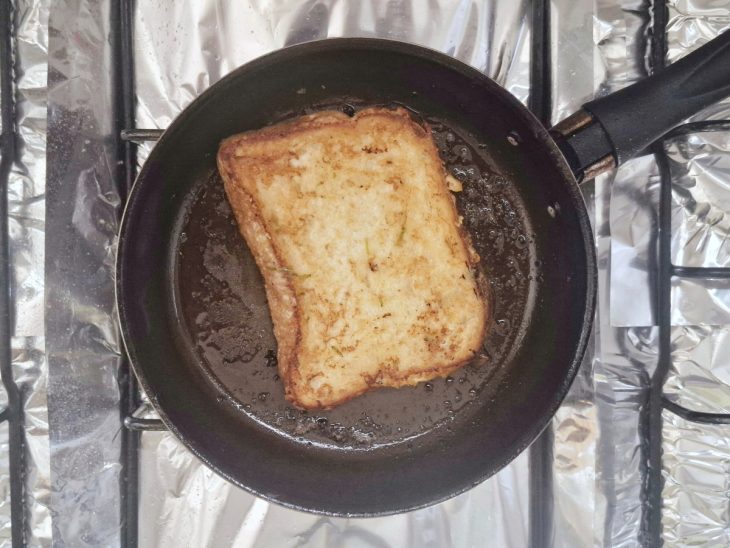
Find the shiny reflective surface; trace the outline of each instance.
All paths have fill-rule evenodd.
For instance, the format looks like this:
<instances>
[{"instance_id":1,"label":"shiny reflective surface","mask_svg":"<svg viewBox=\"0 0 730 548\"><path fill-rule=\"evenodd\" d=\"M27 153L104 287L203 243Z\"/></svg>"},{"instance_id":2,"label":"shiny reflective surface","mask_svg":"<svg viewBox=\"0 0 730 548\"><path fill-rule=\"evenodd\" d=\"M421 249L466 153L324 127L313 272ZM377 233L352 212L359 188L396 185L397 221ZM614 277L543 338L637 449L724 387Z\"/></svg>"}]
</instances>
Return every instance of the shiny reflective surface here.
<instances>
[{"instance_id":1,"label":"shiny reflective surface","mask_svg":"<svg viewBox=\"0 0 730 548\"><path fill-rule=\"evenodd\" d=\"M28 522L27 541L33 545L49 545L51 537L51 486L49 452L49 433L47 399L48 367L45 351L44 328L44 290L46 155L48 20L51 1L24 0L14 3L17 14L15 35L16 107L16 129L18 137L18 159L11 169L8 186L10 253L14 306L14 326L11 348L15 380L24 394L27 475L26 486L28 494ZM8 469L7 424L3 423L0 428L0 483L3 487L3 498L0 502L0 542L10 543L10 501L5 501Z\"/></svg>"},{"instance_id":2,"label":"shiny reflective surface","mask_svg":"<svg viewBox=\"0 0 730 548\"><path fill-rule=\"evenodd\" d=\"M13 264L20 287L14 352L16 368L28 388L28 430L32 459L32 534L37 545L50 545L52 505L54 541L59 544L118 543L118 451L115 371L120 358L109 296L93 288L111 285L108 266L113 250L118 202L100 143L109 137L109 98L100 75L107 29L106 4L71 0L54 4L40 0L18 0L18 92L24 114L18 124L25 143L21 162L11 176L11 207L19 206L11 222ZM594 359L586 363L555 422L555 544L635 546L640 516L637 416L656 349L652 317L646 270L656 184L653 160L641 157L586 189L586 198L593 207L601 272L600 299ZM375 35L413 41L452 53L493 76L524 102L528 91L528 29L525 2L470 1L401 2L273 1L244 2L138 2L135 22L139 127L162 127L207 86L243 62L286 44L326 35ZM145 546L192 544L263 546L283 543L414 546L458 546L490 539L495 546L525 546L527 524L526 458L519 459L493 479L451 501L409 514L369 520L317 518L257 501L210 472L167 433L143 434L141 540ZM561 2L553 2L555 68L555 122L595 92L618 88L640 75L637 51L646 7L641 1ZM726 543L722 493L730 451L723 443L727 428L690 425L665 413L665 466L669 478L665 492L665 540L669 545ZM677 140L668 150L680 177L675 179L674 250L677 265L727 265L725 206L727 138L706 134ZM728 354L725 327L691 325L698 322L727 323L727 289L684 283L676 288L675 322L674 340L676 373L667 382L667 394L688 406L707 411L728 410L727 388L713 383L724 380ZM91 253L90 267L80 278L49 278L44 269L45 88L49 44L53 55L49 65L56 73L50 103L84 114L48 122L76 145L63 150L48 150L49 164L63 160L67 170L50 178L49 190L62 186L76 189L70 202L50 192L48 217L57 213L74 230L53 236L47 257L56 269L75 260L67 251L74 244ZM671 1L668 59L673 60L729 25L726 0ZM80 421L66 412L65 399L51 400L54 485L51 493L46 423L46 345L56 352L61 341L67 361L50 372L56 383L76 386L76 394L95 393ZM70 313L58 318L61 337L43 340L43 278L62 298L52 305ZM96 166L78 163L87 150L101 159ZM726 104L703 114L717 118L730 116ZM97 512L105 506L112 510L100 520Z\"/></svg>"}]
</instances>

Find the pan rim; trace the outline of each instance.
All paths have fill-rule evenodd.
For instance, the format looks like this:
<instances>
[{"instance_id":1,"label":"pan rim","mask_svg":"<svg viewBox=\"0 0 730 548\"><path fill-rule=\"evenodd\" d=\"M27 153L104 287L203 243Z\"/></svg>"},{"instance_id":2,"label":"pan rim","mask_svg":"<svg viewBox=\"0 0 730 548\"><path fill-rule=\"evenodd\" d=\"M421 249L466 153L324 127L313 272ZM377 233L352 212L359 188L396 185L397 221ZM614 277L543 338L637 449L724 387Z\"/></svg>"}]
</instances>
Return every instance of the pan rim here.
<instances>
[{"instance_id":1,"label":"pan rim","mask_svg":"<svg viewBox=\"0 0 730 548\"><path fill-rule=\"evenodd\" d=\"M165 426L183 445L220 476L254 495L291 509L327 516L364 517L388 516L432 506L465 492L478 485L503 468L529 446L546 427L563 401L583 360L592 332L596 304L597 282L597 268L594 238L587 209L578 185L565 159L547 130L528 109L506 90L480 71L448 55L433 49L406 42L377 38L329 38L284 47L254 59L240 66L206 89L177 115L163 132L135 179L120 219L115 262L115 280L114 287L117 318L123 345L133 371ZM559 390L555 393L547 412L519 437L520 442L501 459L495 460L495 465L466 485L457 485L445 495L420 503L369 512L338 512L311 506L304 507L258 491L229 474L214 463L187 437L182 435L161 406L138 362L127 324L123 295L122 259L127 245L130 212L134 207L141 183L146 177L159 146L181 129L183 114L199 107L215 97L217 91L224 89L242 74L270 65L279 56L290 55L293 50L310 53L339 47L391 51L427 59L485 82L515 108L536 131L554 159L555 167L560 171L577 218L586 257L585 272L586 291L583 306L583 323L572 362L568 366Z\"/></svg>"}]
</instances>

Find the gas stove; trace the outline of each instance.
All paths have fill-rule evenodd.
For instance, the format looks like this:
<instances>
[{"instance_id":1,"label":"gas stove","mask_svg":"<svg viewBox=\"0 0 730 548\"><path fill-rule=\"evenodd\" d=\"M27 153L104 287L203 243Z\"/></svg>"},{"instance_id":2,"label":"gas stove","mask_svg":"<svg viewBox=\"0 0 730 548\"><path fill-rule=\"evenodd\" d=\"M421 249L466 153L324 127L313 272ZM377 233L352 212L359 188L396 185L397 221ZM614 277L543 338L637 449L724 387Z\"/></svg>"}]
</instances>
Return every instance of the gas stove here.
<instances>
[{"instance_id":1,"label":"gas stove","mask_svg":"<svg viewBox=\"0 0 730 548\"><path fill-rule=\"evenodd\" d=\"M282 0L173 2L17 0L0 4L0 72L2 147L0 213L8 219L0 232L0 259L3 404L0 443L0 538L8 545L241 546L320 545L373 546L586 546L727 545L730 441L730 344L730 257L726 214L730 209L730 100L713 106L669 134L640 157L582 187L593 222L599 266L599 306L588 354L565 402L541 437L513 463L473 490L436 506L397 516L363 519L332 518L295 512L251 496L210 471L164 429L129 370L118 333L112 279L119 218L136 173L163 129L197 95L240 64L287 45L334 36L374 36L418 43L448 53L485 72L521 100L546 124L558 122L586 101L652 74L730 27L730 3L711 1L506 2L482 0L394 1Z\"/></svg>"}]
</instances>

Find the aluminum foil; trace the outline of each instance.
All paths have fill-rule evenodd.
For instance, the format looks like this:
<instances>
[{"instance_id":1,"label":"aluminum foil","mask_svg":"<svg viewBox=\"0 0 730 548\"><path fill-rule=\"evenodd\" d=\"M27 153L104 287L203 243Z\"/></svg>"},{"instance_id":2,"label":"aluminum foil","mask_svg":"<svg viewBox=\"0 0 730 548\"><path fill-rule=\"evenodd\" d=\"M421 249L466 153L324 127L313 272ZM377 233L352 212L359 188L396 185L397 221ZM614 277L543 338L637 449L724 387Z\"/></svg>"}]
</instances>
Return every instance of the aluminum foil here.
<instances>
[{"instance_id":1,"label":"aluminum foil","mask_svg":"<svg viewBox=\"0 0 730 548\"><path fill-rule=\"evenodd\" d=\"M663 494L665 509L663 513L663 538L668 546L728 546L730 542L730 514L727 503L727 495L729 488L730 439L727 426L698 425L688 422L666 411L663 416L665 423L665 432L663 448L665 475Z\"/></svg>"},{"instance_id":2,"label":"aluminum foil","mask_svg":"<svg viewBox=\"0 0 730 548\"><path fill-rule=\"evenodd\" d=\"M730 427L694 424L664 412L664 460L665 482L663 493L666 508L663 514L663 535L668 543L683 545L724 546L730 542L727 496L730 473ZM730 137L726 131L693 135L677 139L667 146L673 178L672 251L674 264L693 266L730 266L725 243L730 233L725 217L730 210L727 193L730 188ZM673 287L672 306L683 313L672 332L672 365L666 384L667 397L687 408L714 413L730 412L730 379L726 371L730 349L725 342L729 323L730 285L718 281L682 280ZM730 5L707 1L677 2L670 4L668 59L675 60L730 27ZM726 100L698 115L693 119L730 119L730 102Z\"/></svg>"},{"instance_id":3,"label":"aluminum foil","mask_svg":"<svg viewBox=\"0 0 730 548\"><path fill-rule=\"evenodd\" d=\"M342 36L375 36L417 43L448 53L490 75L524 102L529 92L529 30L526 22L527 4L523 2L454 1L436 0L424 5L418 2L373 0L361 2L349 2L341 0L310 0L304 3L285 0L259 0L248 3L203 1L183 5L167 0L138 5L135 12L136 80L138 99L137 122L140 127L166 127L181 110L210 85L235 68L254 58L284 46L315 39Z\"/></svg>"},{"instance_id":4,"label":"aluminum foil","mask_svg":"<svg viewBox=\"0 0 730 548\"><path fill-rule=\"evenodd\" d=\"M15 25L13 45L17 156L8 179L10 259L14 304L14 322L11 343L13 374L23 396L23 406L25 417L27 517L26 543L31 546L49 546L51 538L50 481L47 396L48 369L45 354L44 323L44 276L46 113L48 34L47 27L50 1L21 0L13 3ZM10 524L9 491L5 491L0 512L0 542L10 544ZM4 442L0 447L0 477L4 486L8 485L8 445ZM0 438L7 440L7 425L3 424Z\"/></svg>"},{"instance_id":5,"label":"aluminum foil","mask_svg":"<svg viewBox=\"0 0 730 548\"><path fill-rule=\"evenodd\" d=\"M620 373L627 382L621 395L631 395L630 406L618 405L611 408L634 421L655 363L657 348L657 330L646 326L654 325L652 278L648 266L656 249L652 231L656 231L659 184L658 170L652 156L631 161L616 172L610 204L610 323L614 333L628 335L618 348L617 365L623 365ZM671 546L726 546L728 542L727 486L730 449L727 444L729 427L691 424L667 412L663 414L663 466L664 478L662 523L664 543ZM672 174L672 263L682 266L729 266L725 244L729 232L725 216L730 207L727 192L730 188L730 152L727 133L708 133L679 138L665 145ZM727 282L674 279L672 293L671 367L664 391L670 399L691 409L717 413L730 411L730 378L725 371L729 355L726 340L729 297ZM730 3L715 1L669 1L668 62L673 62L730 26ZM634 479L629 485L633 502L638 491L636 441L621 447L630 465ZM710 108L692 119L730 118L730 104L726 101ZM630 504L632 523L638 524L638 506ZM630 545L637 536L623 536ZM623 470L615 479L627 476ZM627 428L615 432L632 432Z\"/></svg>"},{"instance_id":6,"label":"aluminum foil","mask_svg":"<svg viewBox=\"0 0 730 548\"><path fill-rule=\"evenodd\" d=\"M120 540L118 367L121 353L113 310L112 267L120 203L114 179L109 48L109 1L17 1L19 68L19 129L25 145L11 180L11 225L14 276L18 291L14 364L18 381L28 388L28 440L32 462L30 479L32 544L57 546L118 545ZM653 244L647 236L656 216L657 170L651 158L639 158L583 189L594 223L599 264L599 306L592 346L566 401L554 419L553 546L636 546L641 515L638 419L656 357L656 333L649 296L648 258ZM391 1L258 0L249 3L209 1L179 2L135 2L134 20L138 127L165 127L193 98L239 64L284 45L329 36L381 36L419 43L450 53L494 77L524 102L530 89L528 3L475 0ZM492 479L453 500L413 513L374 519L332 519L294 512L252 497L213 474L168 433L144 433L141 453L140 546L465 546L469 545L524 546L528 541L528 463L525 453ZM598 0L595 4L553 0L553 113L556 122L592 96L625 86L643 74L642 36L648 8L641 0ZM724 545L727 517L727 428L689 425L666 412L664 539L669 545ZM673 295L673 369L666 389L670 397L689 407L716 412L730 409L726 352L727 294L720 285L678 283ZM677 264L727 264L724 244L724 189L729 183L726 136L706 134L675 141L668 147L674 175L673 250ZM671 2L669 59L674 60L729 24L726 3L708 2ZM7 505L0 504L0 540L7 534ZM728 115L722 104L704 114L713 117Z\"/></svg>"},{"instance_id":7,"label":"aluminum foil","mask_svg":"<svg viewBox=\"0 0 730 548\"><path fill-rule=\"evenodd\" d=\"M355 519L321 517L293 511L251 496L222 479L203 465L174 438L166 433L145 433L142 454L142 483L146 486L140 508L140 546L233 546L237 547L264 546L370 546L437 547L481 545L487 538L497 546L526 546L527 492L526 454L521 455L514 464L476 489L436 506L410 513L381 518Z\"/></svg>"},{"instance_id":8,"label":"aluminum foil","mask_svg":"<svg viewBox=\"0 0 730 548\"><path fill-rule=\"evenodd\" d=\"M48 81L48 131L45 284L46 353L49 366L48 391L50 442L52 533L54 546L118 546L121 519L119 493L120 418L119 393L116 377L120 360L119 337L114 315L113 269L120 204L115 176L116 154L111 136L113 111L111 97L109 27L110 2L88 2L84 0L54 1L49 20Z\"/></svg>"},{"instance_id":9,"label":"aluminum foil","mask_svg":"<svg viewBox=\"0 0 730 548\"><path fill-rule=\"evenodd\" d=\"M655 363L651 331L619 329L612 327L611 295L614 287L610 282L612 239L612 191L625 174L620 170L585 185L583 189L594 227L599 271L598 304L592 347L566 400L553 421L556 439L554 473L556 505L553 546L637 546L640 527L641 507L640 490L641 484L638 425L640 409L649 372ZM558 49L557 90L562 85L567 92L558 94L555 106L556 118L562 118L594 95L613 91L630 83L637 75L635 64L638 32L641 28L645 6L639 2L600 1L595 6L595 12L586 14L592 21L591 41L583 44L574 37L566 41L566 49L575 56L574 64L561 70L560 66L570 58L569 54ZM590 84L582 89L573 81L584 77ZM575 29L580 20L576 17L569 28ZM570 4L573 10L579 10L578 6ZM640 300L632 306L639 308ZM558 29L557 36L565 34Z\"/></svg>"},{"instance_id":10,"label":"aluminum foil","mask_svg":"<svg viewBox=\"0 0 730 548\"><path fill-rule=\"evenodd\" d=\"M672 236L672 259L674 264L686 266L730 266L727 241L730 227L725 217L730 205L730 139L727 132L699 134L678 138L666 146L673 177ZM621 168L611 205L612 218L611 301L612 326L637 326L654 325L656 321L650 302L652 280L648 269L655 245L650 239L656 220L659 181L656 165L650 156L630 162ZM671 63L730 27L730 15L727 2L712 0L689 1L678 0L668 2L669 18L667 33L669 44L667 59ZM689 280L674 280L672 294L672 325L722 325L730 323L730 293L726 282ZM691 119L730 119L730 101L726 100L707 109Z\"/></svg>"},{"instance_id":11,"label":"aluminum foil","mask_svg":"<svg viewBox=\"0 0 730 548\"><path fill-rule=\"evenodd\" d=\"M593 360L595 339L601 331L598 325L586 353L586 358L565 400L552 421L554 439L552 472L553 478L553 545L558 546L587 546L594 543L596 525L604 520L596 487L596 442L600 427L594 396ZM595 87L594 74L594 54L597 50L592 30L596 9L593 3L559 0L551 3L553 67L553 89L552 122L556 123L571 114L593 96ZM591 183L584 186L582 190L594 226L596 221L594 193L596 187Z\"/></svg>"},{"instance_id":12,"label":"aluminum foil","mask_svg":"<svg viewBox=\"0 0 730 548\"><path fill-rule=\"evenodd\" d=\"M665 393L675 402L689 409L712 413L730 413L730 363L727 359L730 349L730 328L726 327L693 326L675 327L672 332L672 367L665 386Z\"/></svg>"}]
</instances>

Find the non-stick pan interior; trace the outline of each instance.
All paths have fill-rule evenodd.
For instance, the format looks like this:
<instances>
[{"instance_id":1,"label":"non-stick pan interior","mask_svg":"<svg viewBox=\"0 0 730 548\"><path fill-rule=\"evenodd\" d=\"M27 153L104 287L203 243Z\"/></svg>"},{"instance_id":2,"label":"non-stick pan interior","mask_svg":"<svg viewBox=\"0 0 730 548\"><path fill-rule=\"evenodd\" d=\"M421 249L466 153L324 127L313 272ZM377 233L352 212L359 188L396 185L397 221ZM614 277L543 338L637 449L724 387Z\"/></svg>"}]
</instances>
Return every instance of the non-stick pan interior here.
<instances>
[{"instance_id":1,"label":"non-stick pan interior","mask_svg":"<svg viewBox=\"0 0 730 548\"><path fill-rule=\"evenodd\" d=\"M287 50L243 68L210 90L177 119L151 154L132 196L122 232L119 272L120 314L130 357L149 394L173 429L194 451L225 476L258 493L289 505L331 513L367 514L400 511L440 500L479 482L514 457L541 430L571 381L585 333L584 317L591 293L585 219L574 191L540 128L506 93L491 82L445 58L404 45L352 40L315 44ZM261 277L238 231L214 167L218 143L227 136L321 108L338 108L350 113L365 105L405 105L430 124L447 168L465 184L456 199L489 280L494 319L484 346L476 360L447 378L409 388L376 390L328 412L301 412L286 403L275 365L275 345Z\"/></svg>"},{"instance_id":2,"label":"non-stick pan interior","mask_svg":"<svg viewBox=\"0 0 730 548\"><path fill-rule=\"evenodd\" d=\"M411 441L437 427L450 428L449 423L470 412L497 382L502 365L522 330L523 319L529 316L529 298L540 274L532 242L534 238L519 195L484 146L480 147L437 120L429 120L448 170L464 182L464 190L457 194L457 205L480 257L489 285L486 289L492 308L492 322L481 352L473 362L451 376L409 388L378 390L328 411L307 412L295 410L286 400L276 366L276 345L261 276L252 256L240 235L217 173L202 181L185 212L177 259L177 296L187 329L200 360L220 382L221 388L240 403L244 411L283 435L340 448L369 448L388 443ZM339 102L322 107L355 112L352 102Z\"/></svg>"}]
</instances>

